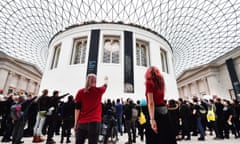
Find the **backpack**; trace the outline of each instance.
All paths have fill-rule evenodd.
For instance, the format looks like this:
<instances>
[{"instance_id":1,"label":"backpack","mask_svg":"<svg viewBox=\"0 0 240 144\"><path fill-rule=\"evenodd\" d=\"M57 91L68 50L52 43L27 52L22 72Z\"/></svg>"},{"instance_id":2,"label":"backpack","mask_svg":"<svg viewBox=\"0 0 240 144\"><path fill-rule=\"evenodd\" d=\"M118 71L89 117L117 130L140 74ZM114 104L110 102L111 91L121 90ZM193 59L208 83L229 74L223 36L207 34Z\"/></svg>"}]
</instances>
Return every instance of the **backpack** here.
<instances>
[{"instance_id":1,"label":"backpack","mask_svg":"<svg viewBox=\"0 0 240 144\"><path fill-rule=\"evenodd\" d=\"M133 107L132 110L132 116L131 120L134 121L136 121L138 118L138 110L137 109Z\"/></svg>"},{"instance_id":2,"label":"backpack","mask_svg":"<svg viewBox=\"0 0 240 144\"><path fill-rule=\"evenodd\" d=\"M14 104L11 106L11 110L10 114L12 119L15 120L20 120L23 116L22 105L20 104Z\"/></svg>"}]
</instances>

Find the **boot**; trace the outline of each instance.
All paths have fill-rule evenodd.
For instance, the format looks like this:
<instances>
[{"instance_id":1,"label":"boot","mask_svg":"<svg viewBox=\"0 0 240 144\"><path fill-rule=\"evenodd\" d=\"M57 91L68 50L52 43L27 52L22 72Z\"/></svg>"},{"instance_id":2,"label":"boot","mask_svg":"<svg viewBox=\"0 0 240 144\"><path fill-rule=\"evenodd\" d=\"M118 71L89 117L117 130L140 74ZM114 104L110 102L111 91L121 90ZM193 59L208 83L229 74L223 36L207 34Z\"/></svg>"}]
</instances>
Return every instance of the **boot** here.
<instances>
[{"instance_id":1,"label":"boot","mask_svg":"<svg viewBox=\"0 0 240 144\"><path fill-rule=\"evenodd\" d=\"M44 140L40 135L39 137L40 140L38 141L43 142Z\"/></svg>"},{"instance_id":2,"label":"boot","mask_svg":"<svg viewBox=\"0 0 240 144\"><path fill-rule=\"evenodd\" d=\"M71 143L71 142L68 136L66 142L67 143Z\"/></svg>"},{"instance_id":3,"label":"boot","mask_svg":"<svg viewBox=\"0 0 240 144\"><path fill-rule=\"evenodd\" d=\"M33 136L33 138L32 142L35 143L38 141L38 136Z\"/></svg>"},{"instance_id":4,"label":"boot","mask_svg":"<svg viewBox=\"0 0 240 144\"><path fill-rule=\"evenodd\" d=\"M60 143L63 143L63 139L65 138L61 137Z\"/></svg>"},{"instance_id":5,"label":"boot","mask_svg":"<svg viewBox=\"0 0 240 144\"><path fill-rule=\"evenodd\" d=\"M56 142L51 138L49 139L47 139L46 144L56 144Z\"/></svg>"},{"instance_id":6,"label":"boot","mask_svg":"<svg viewBox=\"0 0 240 144\"><path fill-rule=\"evenodd\" d=\"M43 139L39 136L34 136L33 139L33 141L31 142L35 143L39 143L44 141L44 139Z\"/></svg>"}]
</instances>

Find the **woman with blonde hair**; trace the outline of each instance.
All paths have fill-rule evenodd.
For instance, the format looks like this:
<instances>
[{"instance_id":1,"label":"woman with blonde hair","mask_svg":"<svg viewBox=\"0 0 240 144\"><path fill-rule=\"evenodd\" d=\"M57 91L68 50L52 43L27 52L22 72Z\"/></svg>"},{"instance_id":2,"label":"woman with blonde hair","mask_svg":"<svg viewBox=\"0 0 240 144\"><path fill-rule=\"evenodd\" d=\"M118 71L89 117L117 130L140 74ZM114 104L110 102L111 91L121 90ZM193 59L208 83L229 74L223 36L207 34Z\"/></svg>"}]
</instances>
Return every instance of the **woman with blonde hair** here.
<instances>
[{"instance_id":1,"label":"woman with blonde hair","mask_svg":"<svg viewBox=\"0 0 240 144\"><path fill-rule=\"evenodd\" d=\"M170 122L170 118L168 114L168 110L164 101L164 97L165 87L164 79L162 75L157 67L152 66L147 69L147 70L145 74L146 86L146 94L145 92L146 97L149 114L148 127L147 125L146 136L146 144L159 144L157 143L166 144L176 144L176 139Z\"/></svg>"},{"instance_id":2,"label":"woman with blonde hair","mask_svg":"<svg viewBox=\"0 0 240 144\"><path fill-rule=\"evenodd\" d=\"M91 144L97 144L101 121L102 121L102 106L101 102L102 96L106 90L107 86L107 82L108 78L106 76L105 79L105 83L104 85L100 87L96 87L96 75L94 74L88 74L86 81L86 83L85 88L80 89L77 93L75 100L76 105L75 108L75 120L74 127L76 134L76 144L84 144L86 138L87 140L88 138L88 143Z\"/></svg>"}]
</instances>

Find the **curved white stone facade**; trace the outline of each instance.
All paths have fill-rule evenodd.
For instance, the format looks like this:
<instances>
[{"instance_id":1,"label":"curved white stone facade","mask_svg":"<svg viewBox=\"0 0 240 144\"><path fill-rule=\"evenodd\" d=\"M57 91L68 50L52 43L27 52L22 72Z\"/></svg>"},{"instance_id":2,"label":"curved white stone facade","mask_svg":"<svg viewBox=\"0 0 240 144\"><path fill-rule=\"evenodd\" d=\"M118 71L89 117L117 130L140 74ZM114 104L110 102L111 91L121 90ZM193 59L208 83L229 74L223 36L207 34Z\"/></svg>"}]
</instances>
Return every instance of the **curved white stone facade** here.
<instances>
[{"instance_id":1,"label":"curved white stone facade","mask_svg":"<svg viewBox=\"0 0 240 144\"><path fill-rule=\"evenodd\" d=\"M144 29L135 26L119 24L111 24L108 23L104 24L92 24L77 26L68 29L55 35L49 45L49 55L45 71L43 75L40 90L47 88L51 91L58 90L62 93L69 92L74 95L76 94L77 90L85 86L85 81L87 73L87 69L92 67L89 64L89 53L96 54L97 58L93 66L97 66L97 86L101 85L105 76L109 76L109 83L107 91L104 95L103 100L110 98L112 99L121 98L125 99L129 97L136 100L145 98L144 74L147 67L151 65L156 66L162 71L165 79L166 87L166 99L172 98L177 99L178 95L174 68L173 65L172 51L168 43L162 37ZM126 49L123 47L130 44L128 37L126 40L126 32L132 39L132 57L126 57ZM133 74L132 85L130 83L130 87L126 86L126 70L129 66L132 71L129 75ZM94 50L90 52L90 47L94 47L96 50L96 40L95 43L90 40L94 38L94 36L98 43L97 49L98 49L97 55ZM126 59L130 59L131 64L128 65ZM99 35L95 35L94 30L97 30ZM79 46L81 50L74 48ZM72 58L75 56L81 59ZM76 56L76 51L80 54Z\"/></svg>"}]
</instances>

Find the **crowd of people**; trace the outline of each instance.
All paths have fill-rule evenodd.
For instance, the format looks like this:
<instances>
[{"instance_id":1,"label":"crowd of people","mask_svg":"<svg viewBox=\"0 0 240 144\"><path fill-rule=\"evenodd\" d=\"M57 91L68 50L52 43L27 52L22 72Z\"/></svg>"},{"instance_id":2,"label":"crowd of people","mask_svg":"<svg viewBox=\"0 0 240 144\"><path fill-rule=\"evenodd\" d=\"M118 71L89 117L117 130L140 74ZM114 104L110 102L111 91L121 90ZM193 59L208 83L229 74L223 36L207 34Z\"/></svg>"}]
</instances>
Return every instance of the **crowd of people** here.
<instances>
[{"instance_id":1,"label":"crowd of people","mask_svg":"<svg viewBox=\"0 0 240 144\"><path fill-rule=\"evenodd\" d=\"M56 143L53 139L54 133L59 134L60 125L62 128L62 140L66 135L68 143L70 140L70 136L69 132L73 126L74 119L74 113L75 105L73 96L66 94L59 96L59 91L54 91L52 96L48 96L48 90L46 89L42 91L42 95L38 97L30 95L20 94L15 93L7 95L5 98L0 101L0 105L1 125L0 133L2 136L1 142L12 142L12 144L18 144L23 143L22 138L23 136L28 137L33 137L32 142L36 143L45 141L42 137L43 135L47 135L46 143L49 144ZM68 102L62 102L59 100L67 96L68 96Z\"/></svg>"},{"instance_id":2,"label":"crowd of people","mask_svg":"<svg viewBox=\"0 0 240 144\"><path fill-rule=\"evenodd\" d=\"M240 105L238 101L234 100L233 102L217 97L208 100L195 97L190 101L185 100L181 98L177 100L164 100L164 92L165 88L164 79L159 70L155 67L149 67L146 72L145 76L146 82L146 101L139 100L135 102L130 97L125 100L118 98L114 100L109 99L102 103L102 96L107 89L108 77L105 77L103 86L96 87L96 74L88 74L85 87L79 90L75 97L67 93L60 96L56 89L50 97L47 89L43 90L41 96L24 95L20 94L12 93L0 100L0 108L1 124L0 133L2 142L12 142L12 144L17 144L24 143L21 137L33 137L32 143L37 143L46 141L46 144L55 144L54 135L61 135L60 143L71 143L71 139L72 131L75 130L75 144L84 144L87 138L89 144L97 144L99 141L99 135L104 135L103 143L107 144L112 135L112 131L116 132L114 136L117 139L125 133L127 133L128 140L126 140L126 144L136 143L136 139L138 138L148 144L155 144L159 142L166 144L176 144L178 140L191 140L191 136L199 136L197 140L201 141L206 140L206 134L215 135L215 139L229 139L232 135L236 138L240 138ZM66 97L66 102L60 100ZM104 129L103 125L107 125L107 129ZM46 140L42 137L46 134ZM18 115L17 110L21 111Z\"/></svg>"}]
</instances>

